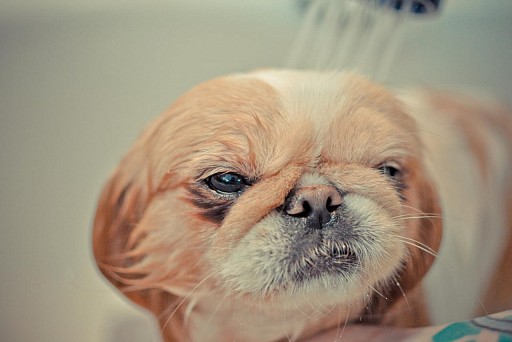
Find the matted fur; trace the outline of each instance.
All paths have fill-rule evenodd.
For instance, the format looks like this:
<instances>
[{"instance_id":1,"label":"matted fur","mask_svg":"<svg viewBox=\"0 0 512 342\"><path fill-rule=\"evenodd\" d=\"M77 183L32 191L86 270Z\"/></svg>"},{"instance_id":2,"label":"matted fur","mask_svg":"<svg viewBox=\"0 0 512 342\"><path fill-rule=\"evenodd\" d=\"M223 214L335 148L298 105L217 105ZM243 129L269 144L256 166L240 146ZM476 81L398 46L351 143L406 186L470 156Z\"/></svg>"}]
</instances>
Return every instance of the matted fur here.
<instances>
[{"instance_id":1,"label":"matted fur","mask_svg":"<svg viewBox=\"0 0 512 342\"><path fill-rule=\"evenodd\" d=\"M229 76L204 83L183 96L171 108L148 127L122 161L106 185L98 206L94 227L94 252L101 272L130 299L152 311L160 322L164 339L168 341L218 341L227 340L256 341L297 340L350 322L411 326L428 325L429 317L420 281L433 263L441 241L441 208L444 198L439 199L439 172L429 159L432 145L424 135L420 114L410 112L413 102L405 104L388 91L354 74L280 71L269 71ZM343 196L343 204L332 213L332 224L321 232L306 233L300 220L285 214L282 208L293 192L303 186L320 184L335 187ZM242 175L252 183L239 195L220 194L209 187L205 179L226 171ZM473 135L469 142L485 178L490 178L495 169L484 166L487 159L481 136ZM400 169L400 179L392 179L378 170L387 163ZM355 259L340 260L340 270L330 264L332 259L347 248ZM468 125L464 132L473 133L477 130ZM330 265L315 271L323 262Z\"/></svg>"}]
</instances>

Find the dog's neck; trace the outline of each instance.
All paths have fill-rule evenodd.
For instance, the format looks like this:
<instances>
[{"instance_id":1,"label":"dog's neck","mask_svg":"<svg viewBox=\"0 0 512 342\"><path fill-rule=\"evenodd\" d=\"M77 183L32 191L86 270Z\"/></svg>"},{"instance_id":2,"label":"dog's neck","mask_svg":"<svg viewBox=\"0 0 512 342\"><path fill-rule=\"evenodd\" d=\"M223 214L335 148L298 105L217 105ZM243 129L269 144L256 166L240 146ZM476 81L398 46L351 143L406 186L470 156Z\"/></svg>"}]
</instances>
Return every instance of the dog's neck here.
<instances>
[{"instance_id":1,"label":"dog's neck","mask_svg":"<svg viewBox=\"0 0 512 342\"><path fill-rule=\"evenodd\" d=\"M183 322L186 333L185 339L193 341L221 341L236 340L254 342L261 341L296 340L309 337L314 334L329 328L334 328L339 325L343 327L344 323L356 319L361 309L360 305L352 306L350 310L342 310L335 308L316 307L312 302L309 307L291 310L292 305L262 303L254 305L248 305L245 301L219 296L209 296L198 300L185 303L173 319ZM167 337L166 341L174 341L177 337ZM166 329L166 333L174 334L171 329ZM174 324L169 324L169 328Z\"/></svg>"},{"instance_id":2,"label":"dog's neck","mask_svg":"<svg viewBox=\"0 0 512 342\"><path fill-rule=\"evenodd\" d=\"M425 305L422 287L418 286L396 301L388 302L389 306L376 316L369 316L363 301L356 301L348 304L331 307L319 305L311 297L307 304L298 308L293 301L289 303L274 303L264 302L249 304L245 300L219 295L207 295L188 301L182 302L171 318L160 314L161 324L165 322L163 333L166 342L185 341L243 341L254 342L258 341L304 340L325 330L339 328L342 332L344 325L352 323L372 323L371 319L377 319L381 324L408 327L416 324L426 325L430 322Z\"/></svg>"}]
</instances>

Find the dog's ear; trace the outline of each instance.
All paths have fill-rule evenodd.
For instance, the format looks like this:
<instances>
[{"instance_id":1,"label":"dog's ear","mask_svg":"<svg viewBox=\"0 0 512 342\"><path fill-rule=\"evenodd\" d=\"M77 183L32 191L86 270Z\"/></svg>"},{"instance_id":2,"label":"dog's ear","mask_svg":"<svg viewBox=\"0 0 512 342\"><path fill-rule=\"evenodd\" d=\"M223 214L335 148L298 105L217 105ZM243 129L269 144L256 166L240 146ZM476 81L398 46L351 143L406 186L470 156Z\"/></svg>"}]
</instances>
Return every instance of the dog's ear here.
<instances>
[{"instance_id":1,"label":"dog's ear","mask_svg":"<svg viewBox=\"0 0 512 342\"><path fill-rule=\"evenodd\" d=\"M144 157L138 149L134 148L123 160L105 185L99 200L93 226L93 252L98 266L103 275L115 286L122 291L132 300L141 305L145 306L139 293L135 291L125 291L129 284L126 280L137 275L123 274L122 270L126 270L136 262L137 256L130 253L134 246L134 242L130 238L135 227L141 219L149 200L149 188L145 181L148 177L144 168Z\"/></svg>"},{"instance_id":2,"label":"dog's ear","mask_svg":"<svg viewBox=\"0 0 512 342\"><path fill-rule=\"evenodd\" d=\"M165 209L170 198L176 199L174 191L186 183L168 170L173 169L174 155L159 148L167 145L162 139L172 137L169 131L162 128L169 116L161 116L146 129L123 159L104 187L98 203L93 226L93 251L97 266L106 279L132 301L152 312L159 320L163 334L174 337L173 341L188 340L183 322L184 312L187 305L176 305L182 293L176 293L178 286L181 290L188 279L184 280L178 276L192 272L187 266L184 259L191 254L188 249L184 249L182 254L176 253L175 246L180 243L185 230L181 229L177 232L169 227L174 227L175 220L170 219ZM160 229L165 223L170 224L161 229L171 235L162 237ZM158 253L163 253L171 259L162 261ZM164 156L157 159L155 155Z\"/></svg>"},{"instance_id":3,"label":"dog's ear","mask_svg":"<svg viewBox=\"0 0 512 342\"><path fill-rule=\"evenodd\" d=\"M165 186L166 177L159 177L160 184L155 184L156 175L152 174L151 153L149 148L154 142L154 129L157 125L148 128L120 163L103 188L96 211L93 227L93 252L98 267L102 274L117 288L132 301L156 313L160 312L173 297L163 291L135 285L147 275L136 266L146 256L137 250L137 246L144 237L137 226L143 219L147 209L156 195L161 190L160 186Z\"/></svg>"},{"instance_id":4,"label":"dog's ear","mask_svg":"<svg viewBox=\"0 0 512 342\"><path fill-rule=\"evenodd\" d=\"M442 227L441 208L437 191L432 181L420 172L413 172L405 197L409 197L411 201L410 206L413 210L410 215L419 217L415 227L407 226L406 229L415 229L416 235L410 238L416 240L407 245L408 255L404 263L404 267L393 281L382 291L383 295L378 294L372 297L372 309L368 321L399 326L410 326L427 325L429 321L424 295L420 282L434 262L441 242L442 234Z\"/></svg>"},{"instance_id":5,"label":"dog's ear","mask_svg":"<svg viewBox=\"0 0 512 342\"><path fill-rule=\"evenodd\" d=\"M441 242L442 234L442 214L440 200L434 183L422 172L417 172L411 181L411 194L406 196L416 197L412 205L415 209L409 214L412 216L419 216L415 236L411 237L416 241L415 246L408 244L409 255L404 272L400 280L404 290L413 289L428 271L435 260Z\"/></svg>"}]
</instances>

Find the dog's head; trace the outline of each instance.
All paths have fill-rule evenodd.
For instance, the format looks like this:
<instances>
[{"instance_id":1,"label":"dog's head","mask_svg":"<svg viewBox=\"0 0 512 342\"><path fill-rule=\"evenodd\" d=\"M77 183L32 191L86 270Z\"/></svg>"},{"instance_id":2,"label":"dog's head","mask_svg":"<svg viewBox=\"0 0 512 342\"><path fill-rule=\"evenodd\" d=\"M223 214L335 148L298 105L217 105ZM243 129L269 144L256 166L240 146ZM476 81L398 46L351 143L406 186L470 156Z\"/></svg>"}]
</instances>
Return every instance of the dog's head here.
<instances>
[{"instance_id":1,"label":"dog's head","mask_svg":"<svg viewBox=\"0 0 512 342\"><path fill-rule=\"evenodd\" d=\"M382 311L418 283L433 261L431 250L438 249L441 233L437 197L426 170L415 124L398 101L384 89L352 74L269 71L218 79L200 85L178 100L168 111L149 126L123 160L105 188L99 204L94 229L94 252L100 268L106 277L135 301L157 312L181 298L193 299L205 295L237 298L246 303L294 303L298 308L310 298L323 305L366 307L368 303ZM155 303L150 292L167 295L166 303Z\"/></svg>"}]
</instances>

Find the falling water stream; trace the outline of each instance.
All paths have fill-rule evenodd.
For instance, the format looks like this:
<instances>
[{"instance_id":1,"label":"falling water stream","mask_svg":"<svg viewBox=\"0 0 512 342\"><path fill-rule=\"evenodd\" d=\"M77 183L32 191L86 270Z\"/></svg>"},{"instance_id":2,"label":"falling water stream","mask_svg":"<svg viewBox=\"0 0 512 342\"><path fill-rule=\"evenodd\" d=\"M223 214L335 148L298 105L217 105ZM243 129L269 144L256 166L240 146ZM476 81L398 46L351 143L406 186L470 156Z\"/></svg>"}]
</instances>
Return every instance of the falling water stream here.
<instances>
[{"instance_id":1,"label":"falling water stream","mask_svg":"<svg viewBox=\"0 0 512 342\"><path fill-rule=\"evenodd\" d=\"M379 82L385 82L392 63L396 60L396 52L404 33L404 23L416 14L431 13L437 10L438 1L396 0L307 0L303 2L306 8L304 22L293 46L286 65L291 68L326 70L355 70L366 75Z\"/></svg>"}]
</instances>

